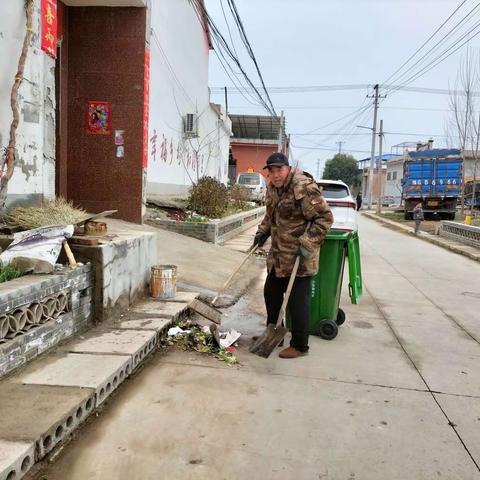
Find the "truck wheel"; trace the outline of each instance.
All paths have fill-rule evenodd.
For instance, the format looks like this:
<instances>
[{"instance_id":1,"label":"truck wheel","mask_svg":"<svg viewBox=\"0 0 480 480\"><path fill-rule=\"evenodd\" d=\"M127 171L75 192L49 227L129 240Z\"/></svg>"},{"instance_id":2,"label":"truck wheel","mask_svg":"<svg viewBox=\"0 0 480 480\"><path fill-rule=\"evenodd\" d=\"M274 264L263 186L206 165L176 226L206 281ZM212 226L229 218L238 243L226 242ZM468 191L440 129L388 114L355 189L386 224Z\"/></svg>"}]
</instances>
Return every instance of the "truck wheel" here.
<instances>
[{"instance_id":1,"label":"truck wheel","mask_svg":"<svg viewBox=\"0 0 480 480\"><path fill-rule=\"evenodd\" d=\"M340 308L338 310L336 321L337 326L338 326L342 325L345 321L346 319L346 315L344 311Z\"/></svg>"},{"instance_id":2,"label":"truck wheel","mask_svg":"<svg viewBox=\"0 0 480 480\"><path fill-rule=\"evenodd\" d=\"M334 321L330 320L323 320L320 324L319 330L319 334L321 338L328 340L332 340L336 337L338 333L338 329L337 325Z\"/></svg>"},{"instance_id":3,"label":"truck wheel","mask_svg":"<svg viewBox=\"0 0 480 480\"><path fill-rule=\"evenodd\" d=\"M404 219L407 220L412 220L413 218L413 214L409 212L405 211L404 214Z\"/></svg>"},{"instance_id":4,"label":"truck wheel","mask_svg":"<svg viewBox=\"0 0 480 480\"><path fill-rule=\"evenodd\" d=\"M449 213L447 219L450 220L455 220L455 213Z\"/></svg>"}]
</instances>

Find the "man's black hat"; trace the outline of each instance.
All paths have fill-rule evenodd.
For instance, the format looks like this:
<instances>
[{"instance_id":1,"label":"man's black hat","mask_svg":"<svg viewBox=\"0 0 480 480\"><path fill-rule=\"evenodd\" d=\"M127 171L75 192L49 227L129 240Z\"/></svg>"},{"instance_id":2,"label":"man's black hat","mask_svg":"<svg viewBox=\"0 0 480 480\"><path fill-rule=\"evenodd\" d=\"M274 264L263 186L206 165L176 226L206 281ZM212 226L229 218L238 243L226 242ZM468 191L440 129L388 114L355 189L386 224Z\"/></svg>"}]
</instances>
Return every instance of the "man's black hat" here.
<instances>
[{"instance_id":1,"label":"man's black hat","mask_svg":"<svg viewBox=\"0 0 480 480\"><path fill-rule=\"evenodd\" d=\"M271 167L274 167L289 166L289 162L287 157L282 153L278 152L276 152L269 156L267 160L266 164L263 168L263 169L267 169Z\"/></svg>"}]
</instances>

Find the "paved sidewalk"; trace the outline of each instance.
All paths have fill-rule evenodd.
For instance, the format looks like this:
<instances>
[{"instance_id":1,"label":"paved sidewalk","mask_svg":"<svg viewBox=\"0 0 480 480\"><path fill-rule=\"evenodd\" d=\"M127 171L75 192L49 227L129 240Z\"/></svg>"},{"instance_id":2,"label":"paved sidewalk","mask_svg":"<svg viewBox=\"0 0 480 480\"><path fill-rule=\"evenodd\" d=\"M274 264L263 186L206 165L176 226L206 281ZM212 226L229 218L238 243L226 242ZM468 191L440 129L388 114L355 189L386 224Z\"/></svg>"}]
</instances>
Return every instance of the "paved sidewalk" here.
<instances>
[{"instance_id":1,"label":"paved sidewalk","mask_svg":"<svg viewBox=\"0 0 480 480\"><path fill-rule=\"evenodd\" d=\"M1 419L0 424L0 480L20 480L35 463L43 458L63 441L103 404L106 399L128 378L132 375L157 347L159 338L171 323L187 312L189 302L197 297L197 293L179 292L175 299L162 301L148 300L137 305L119 319L90 330L85 334L61 345L45 356L34 361L18 372L0 382Z\"/></svg>"},{"instance_id":2,"label":"paved sidewalk","mask_svg":"<svg viewBox=\"0 0 480 480\"><path fill-rule=\"evenodd\" d=\"M57 460L40 473L49 480L160 480L218 479L307 480L315 479L344 480L480 480L480 325L474 313L480 311L479 264L386 228L362 216L359 221L363 272L366 292L359 305L350 305L346 288L341 299L347 318L336 339L330 342L312 336L310 355L292 361L279 359L276 352L267 360L248 354L249 336L262 331L265 314L262 295L262 278L258 278L251 291L229 310L225 327L233 326L243 333L238 354L241 365L236 368L195 352L174 349L157 356L110 401L99 418L85 427Z\"/></svg>"},{"instance_id":3,"label":"paved sidewalk","mask_svg":"<svg viewBox=\"0 0 480 480\"><path fill-rule=\"evenodd\" d=\"M464 256L476 261L480 262L480 250L473 246L466 245L460 242L424 232L420 232L416 237L418 238L449 250L453 252ZM372 212L362 212L362 215L381 223L386 226L411 235L415 235L412 227L378 216Z\"/></svg>"}]
</instances>

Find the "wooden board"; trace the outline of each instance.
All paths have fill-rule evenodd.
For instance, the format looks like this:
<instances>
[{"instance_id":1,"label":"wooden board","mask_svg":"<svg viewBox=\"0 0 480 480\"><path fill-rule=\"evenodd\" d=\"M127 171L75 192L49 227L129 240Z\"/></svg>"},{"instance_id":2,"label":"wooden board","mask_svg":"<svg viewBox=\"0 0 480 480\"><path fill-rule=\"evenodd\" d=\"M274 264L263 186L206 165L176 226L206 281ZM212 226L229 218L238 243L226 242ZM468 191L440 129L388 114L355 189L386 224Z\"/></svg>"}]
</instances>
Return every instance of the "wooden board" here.
<instances>
[{"instance_id":1,"label":"wooden board","mask_svg":"<svg viewBox=\"0 0 480 480\"><path fill-rule=\"evenodd\" d=\"M72 236L68 241L72 244L82 245L93 246L98 246L100 242L98 237L77 236Z\"/></svg>"},{"instance_id":2,"label":"wooden board","mask_svg":"<svg viewBox=\"0 0 480 480\"><path fill-rule=\"evenodd\" d=\"M220 325L222 320L222 313L215 308L197 299L193 299L188 305L191 309L211 321L215 323Z\"/></svg>"},{"instance_id":3,"label":"wooden board","mask_svg":"<svg viewBox=\"0 0 480 480\"><path fill-rule=\"evenodd\" d=\"M100 213L93 215L90 216L84 219L75 225L80 226L89 221L91 221L108 216L109 216L117 212L119 210L107 210L109 211L104 211Z\"/></svg>"}]
</instances>

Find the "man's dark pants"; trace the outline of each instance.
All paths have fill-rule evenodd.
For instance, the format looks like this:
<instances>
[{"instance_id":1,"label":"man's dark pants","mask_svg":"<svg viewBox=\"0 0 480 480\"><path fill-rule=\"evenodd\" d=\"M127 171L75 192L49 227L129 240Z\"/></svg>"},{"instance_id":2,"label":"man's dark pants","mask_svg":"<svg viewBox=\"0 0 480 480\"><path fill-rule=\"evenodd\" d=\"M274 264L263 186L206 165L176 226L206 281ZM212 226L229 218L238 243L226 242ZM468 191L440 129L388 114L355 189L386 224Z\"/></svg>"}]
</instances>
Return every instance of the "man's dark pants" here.
<instances>
[{"instance_id":1,"label":"man's dark pants","mask_svg":"<svg viewBox=\"0 0 480 480\"><path fill-rule=\"evenodd\" d=\"M298 350L303 352L308 350L308 332L310 312L310 291L311 277L296 277L293 286L288 305L288 310L291 321L291 328L292 336L290 346ZM287 287L289 281L289 277L279 278L275 276L275 270L273 269L267 276L264 288L264 295L267 312L267 324L276 324Z\"/></svg>"}]
</instances>

